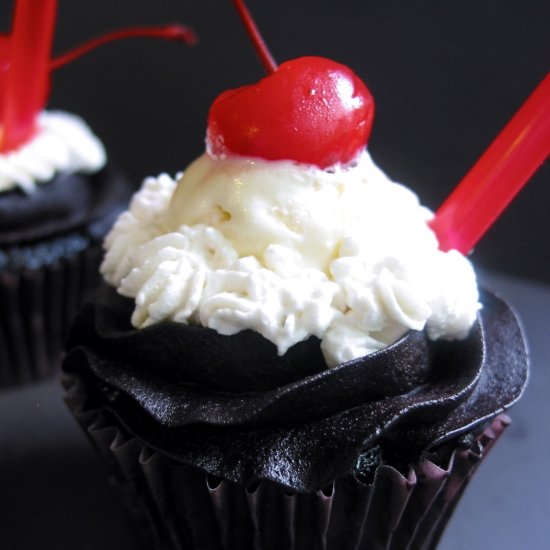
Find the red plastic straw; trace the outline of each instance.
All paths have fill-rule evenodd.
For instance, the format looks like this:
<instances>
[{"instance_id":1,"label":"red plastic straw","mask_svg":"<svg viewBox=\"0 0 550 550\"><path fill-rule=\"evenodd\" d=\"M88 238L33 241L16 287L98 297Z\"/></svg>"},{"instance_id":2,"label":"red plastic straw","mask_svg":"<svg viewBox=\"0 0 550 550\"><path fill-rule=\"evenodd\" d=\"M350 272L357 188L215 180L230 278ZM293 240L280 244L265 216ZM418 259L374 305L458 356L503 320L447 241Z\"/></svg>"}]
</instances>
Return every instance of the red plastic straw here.
<instances>
[{"instance_id":1,"label":"red plastic straw","mask_svg":"<svg viewBox=\"0 0 550 550\"><path fill-rule=\"evenodd\" d=\"M5 93L10 64L9 55L9 47L10 41L8 36L0 35L0 129L2 128L3 124L2 124L5 100ZM2 141L0 131L0 147Z\"/></svg>"},{"instance_id":2,"label":"red plastic straw","mask_svg":"<svg viewBox=\"0 0 550 550\"><path fill-rule=\"evenodd\" d=\"M2 82L3 87L0 99L2 131L0 135L0 150L6 151L15 148L26 141L34 133L36 114L43 109L47 99L49 83L49 63L56 16L57 0L16 0L12 32L7 45L7 58L9 65Z\"/></svg>"},{"instance_id":3,"label":"red plastic straw","mask_svg":"<svg viewBox=\"0 0 550 550\"><path fill-rule=\"evenodd\" d=\"M439 240L440 248L445 251L455 249L465 254L469 252L534 173L550 154L550 72L505 127L486 151L438 210L430 225Z\"/></svg>"}]
</instances>

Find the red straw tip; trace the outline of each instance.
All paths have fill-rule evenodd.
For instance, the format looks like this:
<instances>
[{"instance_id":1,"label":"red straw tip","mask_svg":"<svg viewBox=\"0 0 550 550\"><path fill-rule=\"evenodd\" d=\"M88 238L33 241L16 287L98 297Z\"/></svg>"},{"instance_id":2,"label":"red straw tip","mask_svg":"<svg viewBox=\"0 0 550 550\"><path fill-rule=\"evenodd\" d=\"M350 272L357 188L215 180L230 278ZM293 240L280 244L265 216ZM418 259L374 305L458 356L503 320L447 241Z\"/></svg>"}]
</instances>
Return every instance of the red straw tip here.
<instances>
[{"instance_id":1,"label":"red straw tip","mask_svg":"<svg viewBox=\"0 0 550 550\"><path fill-rule=\"evenodd\" d=\"M535 172L550 154L550 72L537 87L439 209L430 225L437 235L442 251L455 248L465 254L470 251Z\"/></svg>"}]
</instances>

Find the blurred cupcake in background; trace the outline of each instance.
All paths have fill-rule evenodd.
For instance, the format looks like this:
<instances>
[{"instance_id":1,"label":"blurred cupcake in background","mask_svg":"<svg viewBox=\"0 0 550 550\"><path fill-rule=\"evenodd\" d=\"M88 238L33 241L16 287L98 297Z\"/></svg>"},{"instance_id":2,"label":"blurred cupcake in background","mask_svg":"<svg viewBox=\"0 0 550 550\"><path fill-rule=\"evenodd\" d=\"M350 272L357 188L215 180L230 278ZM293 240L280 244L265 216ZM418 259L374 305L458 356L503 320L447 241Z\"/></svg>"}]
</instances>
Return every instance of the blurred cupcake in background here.
<instances>
[{"instance_id":1,"label":"blurred cupcake in background","mask_svg":"<svg viewBox=\"0 0 550 550\"><path fill-rule=\"evenodd\" d=\"M102 143L80 117L68 113L45 111L51 72L98 45L116 38L139 35L149 35L188 41L193 40L193 34L182 27L132 29L115 32L90 42L54 60L51 54L57 6L56 0L48 0L38 3L28 0L18 0L14 6L11 32L0 36L0 388L46 378L56 371L67 328L79 305L100 282L98 275L102 240L132 193L129 183L108 159Z\"/></svg>"}]
</instances>

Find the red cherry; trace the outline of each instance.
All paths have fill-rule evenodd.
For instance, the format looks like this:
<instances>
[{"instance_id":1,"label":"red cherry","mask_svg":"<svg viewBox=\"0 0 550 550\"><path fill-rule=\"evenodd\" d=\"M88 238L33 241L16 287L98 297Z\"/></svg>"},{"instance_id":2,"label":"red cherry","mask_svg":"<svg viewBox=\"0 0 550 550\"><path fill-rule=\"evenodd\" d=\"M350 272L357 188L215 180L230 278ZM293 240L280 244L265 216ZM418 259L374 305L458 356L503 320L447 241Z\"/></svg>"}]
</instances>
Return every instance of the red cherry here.
<instances>
[{"instance_id":1,"label":"red cherry","mask_svg":"<svg viewBox=\"0 0 550 550\"><path fill-rule=\"evenodd\" d=\"M208 119L207 144L210 153L216 157L231 154L274 160L292 160L302 163L313 164L322 169L351 162L366 145L372 126L374 111L374 100L365 85L348 67L322 57L302 57L284 63L274 72L255 84L224 92L213 102Z\"/></svg>"}]
</instances>

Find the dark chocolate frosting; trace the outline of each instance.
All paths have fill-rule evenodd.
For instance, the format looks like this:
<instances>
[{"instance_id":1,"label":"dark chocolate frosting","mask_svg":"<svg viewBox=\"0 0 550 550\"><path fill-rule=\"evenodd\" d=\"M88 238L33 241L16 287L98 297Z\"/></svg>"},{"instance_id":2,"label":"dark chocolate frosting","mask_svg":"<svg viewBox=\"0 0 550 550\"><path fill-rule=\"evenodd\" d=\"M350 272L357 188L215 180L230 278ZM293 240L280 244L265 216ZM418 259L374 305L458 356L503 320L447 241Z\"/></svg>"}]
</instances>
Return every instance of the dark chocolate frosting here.
<instances>
[{"instance_id":1,"label":"dark chocolate frosting","mask_svg":"<svg viewBox=\"0 0 550 550\"><path fill-rule=\"evenodd\" d=\"M61 234L65 234L93 223L111 213L115 204L120 209L129 194L128 186L119 173L110 166L92 174L72 173L59 173L49 182L36 185L34 192L26 193L19 189L11 190L0 194L0 248L29 243Z\"/></svg>"},{"instance_id":2,"label":"dark chocolate frosting","mask_svg":"<svg viewBox=\"0 0 550 550\"><path fill-rule=\"evenodd\" d=\"M319 340L313 337L294 346L280 358L274 345L258 334L247 330L233 336L223 336L210 329L168 322L137 330L129 324L134 301L119 296L109 287L83 309L72 329L64 370L83 378L90 392L90 406L97 406L118 419L134 436L176 460L214 475L249 486L261 479L270 479L296 492L316 491L355 469L360 454L373 446L382 449L382 456L393 463L408 464L417 460L422 452L479 426L518 400L527 380L527 355L521 331L512 312L501 300L486 292L482 294L483 308L467 339L453 342L429 342L422 332L410 332L393 346L328 370L321 355Z\"/></svg>"}]
</instances>

